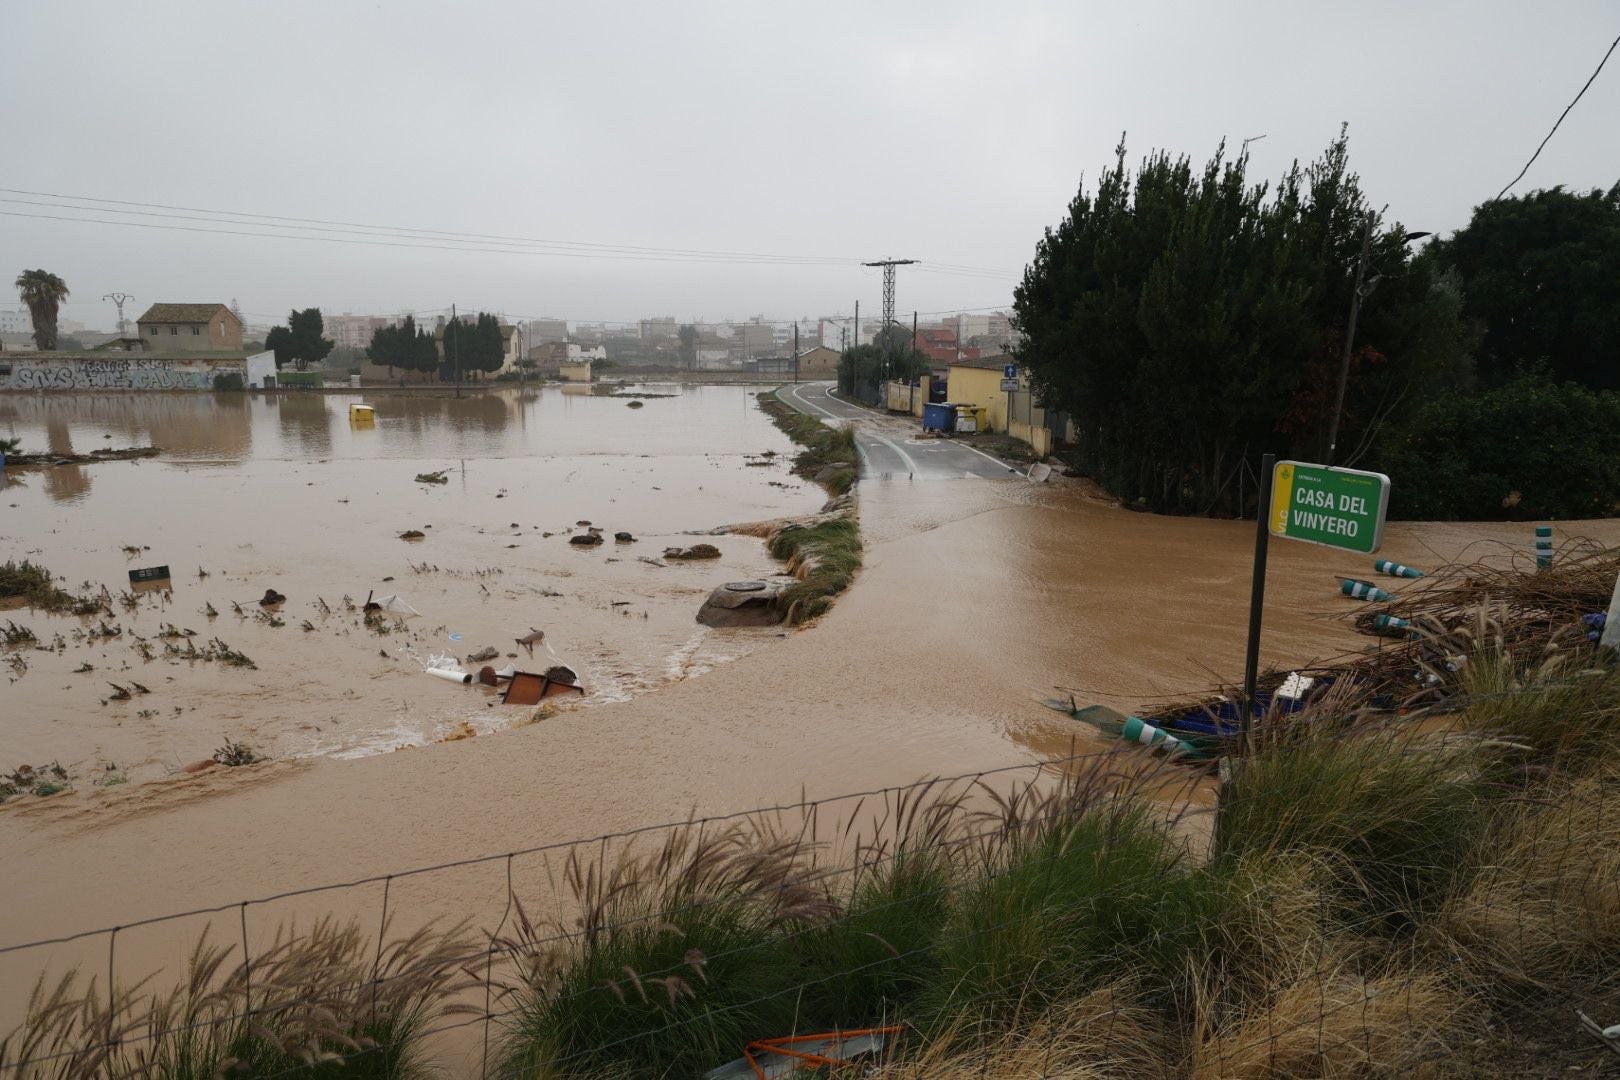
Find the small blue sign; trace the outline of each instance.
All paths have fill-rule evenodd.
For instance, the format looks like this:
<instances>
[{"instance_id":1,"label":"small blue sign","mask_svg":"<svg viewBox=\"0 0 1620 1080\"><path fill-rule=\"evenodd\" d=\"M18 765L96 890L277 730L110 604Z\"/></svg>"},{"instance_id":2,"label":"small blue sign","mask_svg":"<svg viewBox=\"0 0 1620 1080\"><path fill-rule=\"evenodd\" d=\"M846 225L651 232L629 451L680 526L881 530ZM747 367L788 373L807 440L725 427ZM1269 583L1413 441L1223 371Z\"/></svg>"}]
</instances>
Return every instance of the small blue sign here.
<instances>
[{"instance_id":1,"label":"small blue sign","mask_svg":"<svg viewBox=\"0 0 1620 1080\"><path fill-rule=\"evenodd\" d=\"M1018 379L1018 367L1014 364L1009 364L1004 366L1004 378L1009 379Z\"/></svg>"}]
</instances>

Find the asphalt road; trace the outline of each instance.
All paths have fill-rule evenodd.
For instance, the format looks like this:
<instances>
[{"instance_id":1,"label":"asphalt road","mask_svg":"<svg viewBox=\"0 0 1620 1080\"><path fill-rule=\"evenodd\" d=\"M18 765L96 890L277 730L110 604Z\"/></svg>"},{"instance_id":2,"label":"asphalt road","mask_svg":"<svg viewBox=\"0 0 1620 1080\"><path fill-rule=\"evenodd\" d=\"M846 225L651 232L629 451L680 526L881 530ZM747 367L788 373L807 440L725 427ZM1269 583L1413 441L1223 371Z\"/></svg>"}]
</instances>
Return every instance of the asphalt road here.
<instances>
[{"instance_id":1,"label":"asphalt road","mask_svg":"<svg viewBox=\"0 0 1620 1080\"><path fill-rule=\"evenodd\" d=\"M833 382L791 384L778 389L779 398L795 409L836 423L854 422L857 441L863 457L863 475L870 477L908 477L918 479L1007 478L1018 471L995 457L951 439L919 438L920 429L914 420L895 418L832 397Z\"/></svg>"}]
</instances>

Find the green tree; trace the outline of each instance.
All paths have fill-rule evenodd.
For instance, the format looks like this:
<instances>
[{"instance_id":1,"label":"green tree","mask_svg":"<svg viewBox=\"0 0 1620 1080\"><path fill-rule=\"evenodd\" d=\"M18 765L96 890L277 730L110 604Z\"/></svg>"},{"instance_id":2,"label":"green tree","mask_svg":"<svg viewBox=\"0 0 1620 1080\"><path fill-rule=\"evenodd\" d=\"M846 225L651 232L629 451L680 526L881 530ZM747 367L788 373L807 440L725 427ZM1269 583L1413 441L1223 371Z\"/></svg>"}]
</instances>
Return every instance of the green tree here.
<instances>
[{"instance_id":1,"label":"green tree","mask_svg":"<svg viewBox=\"0 0 1620 1080\"><path fill-rule=\"evenodd\" d=\"M1523 370L1543 363L1553 377L1603 389L1620 389L1620 183L1607 190L1576 194L1557 187L1476 207L1468 225L1434 246L1441 266L1458 274L1462 281L1465 313L1481 330L1478 358L1480 382L1488 387L1502 385Z\"/></svg>"},{"instance_id":2,"label":"green tree","mask_svg":"<svg viewBox=\"0 0 1620 1080\"><path fill-rule=\"evenodd\" d=\"M423 327L417 327L413 344L409 353L410 369L422 373L431 373L439 369L440 357L438 343L433 332Z\"/></svg>"},{"instance_id":3,"label":"green tree","mask_svg":"<svg viewBox=\"0 0 1620 1080\"><path fill-rule=\"evenodd\" d=\"M475 328L475 336L476 342L474 352L477 370L486 374L491 374L499 371L504 363L504 347L499 320L493 314L479 312Z\"/></svg>"},{"instance_id":4,"label":"green tree","mask_svg":"<svg viewBox=\"0 0 1620 1080\"><path fill-rule=\"evenodd\" d=\"M681 365L689 370L695 369L697 365L697 345L699 338L699 332L694 325L687 324L680 326L678 331L679 345L679 358Z\"/></svg>"},{"instance_id":5,"label":"green tree","mask_svg":"<svg viewBox=\"0 0 1620 1080\"><path fill-rule=\"evenodd\" d=\"M1047 230L1015 294L1016 321L1025 338L1016 353L1044 404L1071 414L1079 433L1081 463L1109 489L1131 501L1169 512L1237 512L1238 476L1266 450L1316 460L1324 451L1356 263L1367 222L1376 221L1350 168L1343 132L1316 162L1289 170L1274 192L1246 180L1247 159L1226 160L1223 145L1202 169L1158 151L1128 173L1123 141L1092 193L1082 187L1059 226ZM1366 298L1356 340L1340 440L1342 465L1372 451L1380 433L1398 424L1436 387L1467 380L1468 358L1456 291L1438 279L1432 262L1411 258L1399 226L1374 229L1369 262L1380 287Z\"/></svg>"},{"instance_id":6,"label":"green tree","mask_svg":"<svg viewBox=\"0 0 1620 1080\"><path fill-rule=\"evenodd\" d=\"M302 311L294 310L289 313L288 326L273 328L266 337L265 348L274 352L278 370L289 362L293 362L298 370L303 370L311 364L319 364L332 350L335 343L323 337L323 321L319 308L310 308Z\"/></svg>"},{"instance_id":7,"label":"green tree","mask_svg":"<svg viewBox=\"0 0 1620 1080\"><path fill-rule=\"evenodd\" d=\"M33 335L37 349L44 351L56 350L58 343L58 315L61 302L71 294L63 279L48 271L37 269L21 271L15 282L20 298L30 311L33 327Z\"/></svg>"},{"instance_id":8,"label":"green tree","mask_svg":"<svg viewBox=\"0 0 1620 1080\"><path fill-rule=\"evenodd\" d=\"M409 372L432 372L438 368L438 353L432 334L415 323L414 316L407 315L401 323L380 328L374 331L372 342L366 353L373 362Z\"/></svg>"}]
</instances>

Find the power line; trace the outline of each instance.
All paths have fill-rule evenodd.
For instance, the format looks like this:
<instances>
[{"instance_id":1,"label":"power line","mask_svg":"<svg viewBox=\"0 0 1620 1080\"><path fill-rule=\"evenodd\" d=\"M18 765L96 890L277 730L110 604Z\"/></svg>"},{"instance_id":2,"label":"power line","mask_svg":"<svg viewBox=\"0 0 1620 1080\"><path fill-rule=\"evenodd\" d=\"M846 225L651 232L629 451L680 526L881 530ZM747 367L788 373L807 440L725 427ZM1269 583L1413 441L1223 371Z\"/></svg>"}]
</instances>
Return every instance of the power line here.
<instances>
[{"instance_id":1,"label":"power line","mask_svg":"<svg viewBox=\"0 0 1620 1080\"><path fill-rule=\"evenodd\" d=\"M1620 35L1610 45L1594 71L1574 98L1565 108L1518 175L1501 190L1492 202L1498 201L1525 176L1553 135L1558 129L1567 115L1585 94L1605 65L1609 58L1620 44Z\"/></svg>"},{"instance_id":2,"label":"power line","mask_svg":"<svg viewBox=\"0 0 1620 1080\"><path fill-rule=\"evenodd\" d=\"M306 231L351 233L355 230L365 230L383 235L459 242L538 246L626 253L822 262L845 265L859 260L827 256L792 255L700 249L666 248L639 245L561 240L350 222L340 220L307 218L232 210L218 210L170 204L149 203L22 189L0 188L1 193L59 200L48 204L18 199L5 199L0 201L37 206L111 213L249 225L265 228L294 228ZM106 204L101 206L67 206L61 200ZM156 211L183 211L189 214L212 215L200 218ZM136 207L142 209L120 210L112 207Z\"/></svg>"},{"instance_id":3,"label":"power line","mask_svg":"<svg viewBox=\"0 0 1620 1080\"><path fill-rule=\"evenodd\" d=\"M4 194L32 198L0 198L0 202L46 210L68 210L86 214L109 214L194 222L192 227L92 217L73 217L15 211L0 211L5 216L144 227L265 238L288 238L435 250L461 250L511 254L549 254L561 257L651 261L702 262L796 266L853 266L861 260L830 256L662 247L643 245L562 240L364 223L113 199L26 189L0 188ZM1003 270L941 262L934 267L935 272L959 276L1013 277ZM218 227L232 225L277 232L249 232Z\"/></svg>"}]
</instances>

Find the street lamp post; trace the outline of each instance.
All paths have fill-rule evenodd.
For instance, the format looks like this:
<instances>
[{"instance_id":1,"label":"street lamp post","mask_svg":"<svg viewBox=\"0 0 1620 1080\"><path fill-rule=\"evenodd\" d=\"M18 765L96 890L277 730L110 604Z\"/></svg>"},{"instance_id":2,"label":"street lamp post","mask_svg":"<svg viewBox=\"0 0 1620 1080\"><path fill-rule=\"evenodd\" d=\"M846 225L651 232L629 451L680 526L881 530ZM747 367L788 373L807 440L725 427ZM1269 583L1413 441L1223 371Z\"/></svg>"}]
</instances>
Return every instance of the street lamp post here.
<instances>
[{"instance_id":1,"label":"street lamp post","mask_svg":"<svg viewBox=\"0 0 1620 1080\"><path fill-rule=\"evenodd\" d=\"M1362 244L1358 261L1346 334L1342 352L1334 406L1330 422L1329 443L1325 464L1329 467L1335 464L1338 437L1354 339L1361 303L1376 287L1381 275L1376 275L1368 282L1366 278L1371 235L1379 216L1370 212L1366 216ZM1405 233L1402 240L1403 244L1429 236L1430 232L1420 231Z\"/></svg>"}]
</instances>

